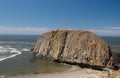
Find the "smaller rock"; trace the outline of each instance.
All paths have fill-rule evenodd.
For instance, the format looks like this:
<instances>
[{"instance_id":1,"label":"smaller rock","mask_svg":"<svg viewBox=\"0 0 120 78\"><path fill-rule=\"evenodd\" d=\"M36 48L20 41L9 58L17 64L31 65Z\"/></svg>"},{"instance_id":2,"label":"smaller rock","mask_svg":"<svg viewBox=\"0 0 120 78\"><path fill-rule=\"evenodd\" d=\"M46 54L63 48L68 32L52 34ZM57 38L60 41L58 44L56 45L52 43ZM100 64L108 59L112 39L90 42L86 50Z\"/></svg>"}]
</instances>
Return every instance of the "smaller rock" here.
<instances>
[{"instance_id":1,"label":"smaller rock","mask_svg":"<svg viewBox=\"0 0 120 78\"><path fill-rule=\"evenodd\" d=\"M120 67L120 53L116 52L113 52L111 58L107 67L113 69L118 70Z\"/></svg>"}]
</instances>

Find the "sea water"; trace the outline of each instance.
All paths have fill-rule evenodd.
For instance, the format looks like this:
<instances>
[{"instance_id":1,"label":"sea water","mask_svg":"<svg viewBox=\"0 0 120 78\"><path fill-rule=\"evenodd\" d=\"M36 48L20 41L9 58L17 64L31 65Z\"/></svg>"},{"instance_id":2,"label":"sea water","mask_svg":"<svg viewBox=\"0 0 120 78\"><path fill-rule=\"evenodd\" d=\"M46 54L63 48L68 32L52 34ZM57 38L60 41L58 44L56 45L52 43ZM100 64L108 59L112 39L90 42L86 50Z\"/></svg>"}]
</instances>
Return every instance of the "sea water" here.
<instances>
[{"instance_id":1,"label":"sea water","mask_svg":"<svg viewBox=\"0 0 120 78\"><path fill-rule=\"evenodd\" d=\"M112 52L120 52L120 36L116 37L118 36L103 36L100 38L103 38L110 46L112 50Z\"/></svg>"},{"instance_id":2,"label":"sea water","mask_svg":"<svg viewBox=\"0 0 120 78\"><path fill-rule=\"evenodd\" d=\"M58 72L66 70L70 68L70 67L65 65L54 62L49 61L45 60L37 59L39 58L34 58L34 57L31 51L29 50L34 47L35 43L39 36L37 35L0 35L0 77L7 76L12 76L24 74L30 74L47 73Z\"/></svg>"}]
</instances>

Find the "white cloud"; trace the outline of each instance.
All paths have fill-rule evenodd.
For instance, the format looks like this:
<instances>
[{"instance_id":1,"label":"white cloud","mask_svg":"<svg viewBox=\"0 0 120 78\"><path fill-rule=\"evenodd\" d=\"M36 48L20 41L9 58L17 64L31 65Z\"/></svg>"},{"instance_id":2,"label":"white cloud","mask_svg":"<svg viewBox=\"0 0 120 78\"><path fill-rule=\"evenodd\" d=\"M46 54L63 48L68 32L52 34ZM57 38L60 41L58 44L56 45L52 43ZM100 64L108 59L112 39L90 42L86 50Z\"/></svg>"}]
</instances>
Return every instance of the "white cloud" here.
<instances>
[{"instance_id":1,"label":"white cloud","mask_svg":"<svg viewBox=\"0 0 120 78\"><path fill-rule=\"evenodd\" d=\"M45 32L49 30L49 28L45 28L33 27L6 27L0 26L0 34L40 34Z\"/></svg>"},{"instance_id":2,"label":"white cloud","mask_svg":"<svg viewBox=\"0 0 120 78\"><path fill-rule=\"evenodd\" d=\"M108 29L119 30L120 30L120 27L107 27Z\"/></svg>"},{"instance_id":3,"label":"white cloud","mask_svg":"<svg viewBox=\"0 0 120 78\"><path fill-rule=\"evenodd\" d=\"M0 34L40 34L48 31L51 30L51 29L43 27L44 28L36 27L8 27L0 26ZM99 35L106 36L120 36L120 27L107 27L103 29L86 29L93 32Z\"/></svg>"},{"instance_id":4,"label":"white cloud","mask_svg":"<svg viewBox=\"0 0 120 78\"><path fill-rule=\"evenodd\" d=\"M88 29L88 30L93 32L99 35L106 36L120 36L120 27L108 27L104 29Z\"/></svg>"}]
</instances>

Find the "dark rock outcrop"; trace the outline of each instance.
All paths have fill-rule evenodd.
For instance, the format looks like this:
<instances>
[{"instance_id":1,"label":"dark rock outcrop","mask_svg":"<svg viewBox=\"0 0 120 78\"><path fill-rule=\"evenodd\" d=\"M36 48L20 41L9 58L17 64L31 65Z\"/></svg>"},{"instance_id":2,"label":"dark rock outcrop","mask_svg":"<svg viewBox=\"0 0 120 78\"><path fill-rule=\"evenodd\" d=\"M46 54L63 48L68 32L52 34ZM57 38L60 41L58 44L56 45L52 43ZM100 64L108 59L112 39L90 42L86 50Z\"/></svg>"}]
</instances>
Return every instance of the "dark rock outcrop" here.
<instances>
[{"instance_id":1,"label":"dark rock outcrop","mask_svg":"<svg viewBox=\"0 0 120 78\"><path fill-rule=\"evenodd\" d=\"M45 33L42 35L40 37L37 41L37 42L33 50L37 55L49 58L53 58L52 59L60 62L64 62L74 64L78 64L82 66L90 66L103 68L107 66L112 55L111 50L111 49L107 43L96 35L96 34L93 33L88 31L78 30L55 30L53 31L52 31Z\"/></svg>"},{"instance_id":2,"label":"dark rock outcrop","mask_svg":"<svg viewBox=\"0 0 120 78\"><path fill-rule=\"evenodd\" d=\"M120 67L120 53L118 52L113 52L109 62L108 67L114 69L119 69Z\"/></svg>"}]
</instances>

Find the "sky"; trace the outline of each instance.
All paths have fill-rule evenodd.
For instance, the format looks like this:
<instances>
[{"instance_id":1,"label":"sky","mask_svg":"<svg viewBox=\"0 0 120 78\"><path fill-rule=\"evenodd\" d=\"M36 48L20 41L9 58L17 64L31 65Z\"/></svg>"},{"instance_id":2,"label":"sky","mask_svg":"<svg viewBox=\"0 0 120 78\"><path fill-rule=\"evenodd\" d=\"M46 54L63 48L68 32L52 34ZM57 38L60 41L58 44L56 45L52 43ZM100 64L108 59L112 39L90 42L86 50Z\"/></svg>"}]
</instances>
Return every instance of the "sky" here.
<instances>
[{"instance_id":1,"label":"sky","mask_svg":"<svg viewBox=\"0 0 120 78\"><path fill-rule=\"evenodd\" d=\"M84 30L88 30L93 32L99 35L106 36L120 36L120 0L0 0L0 34L18 34L16 35L23 34L30 34L34 35L43 33L51 30L58 29L67 29Z\"/></svg>"}]
</instances>

